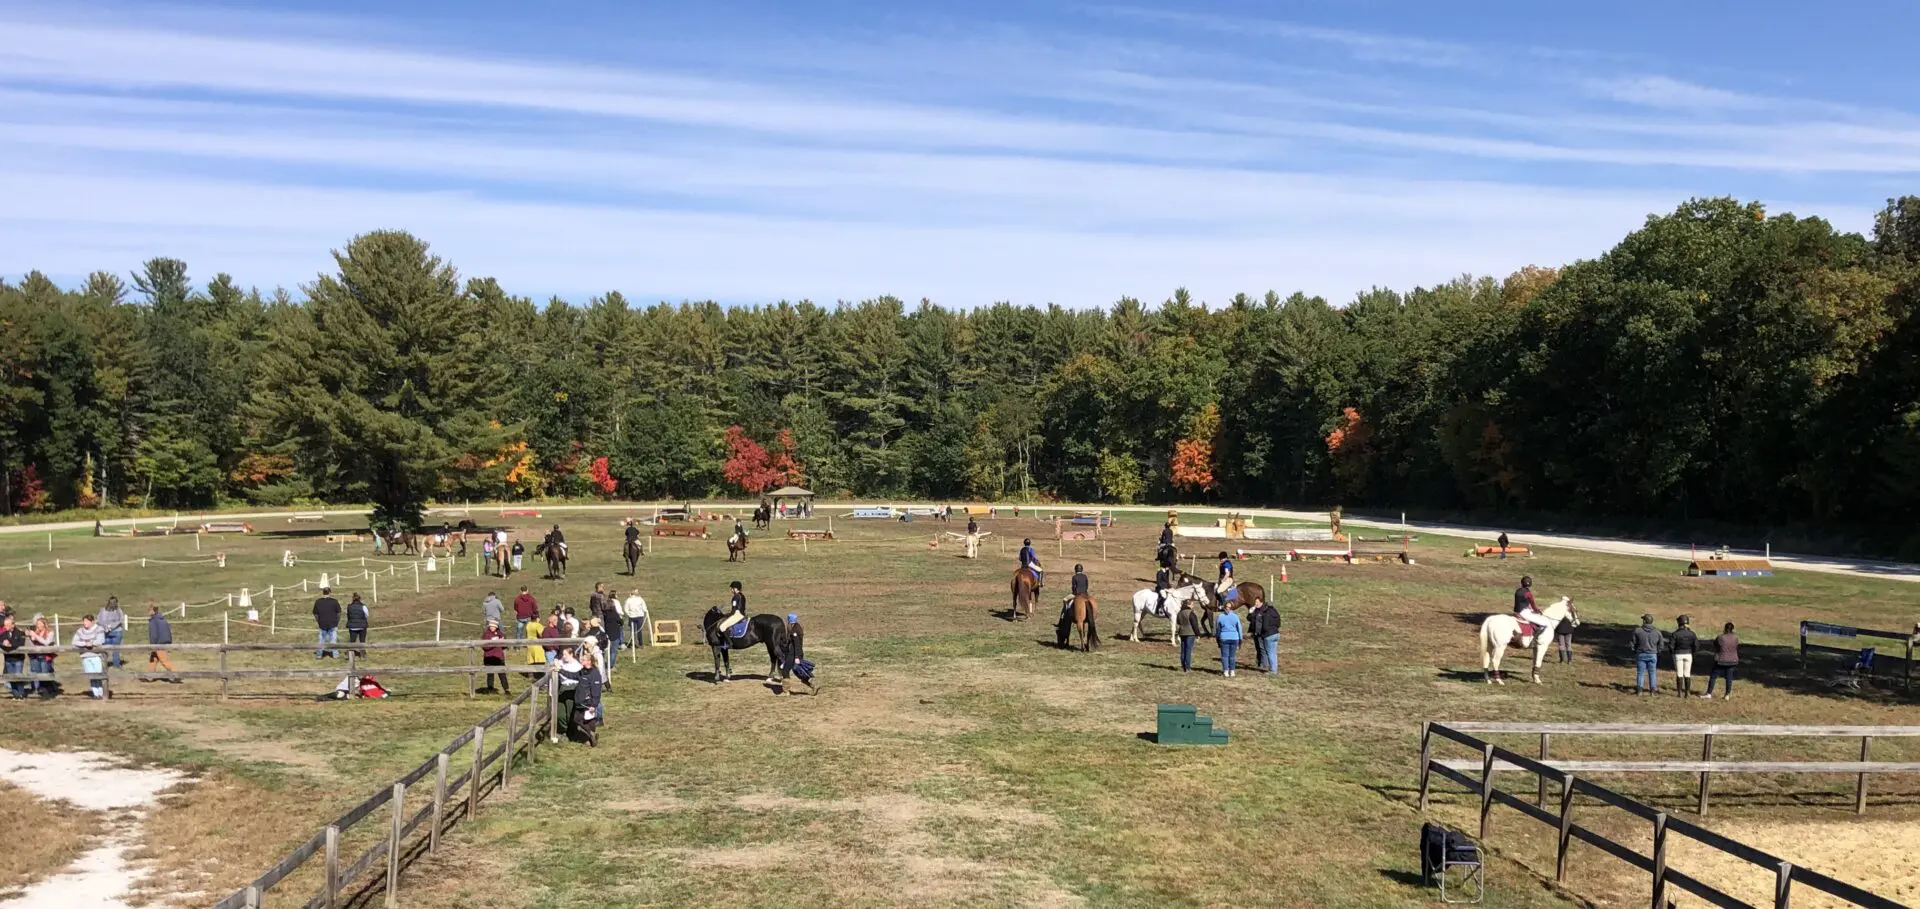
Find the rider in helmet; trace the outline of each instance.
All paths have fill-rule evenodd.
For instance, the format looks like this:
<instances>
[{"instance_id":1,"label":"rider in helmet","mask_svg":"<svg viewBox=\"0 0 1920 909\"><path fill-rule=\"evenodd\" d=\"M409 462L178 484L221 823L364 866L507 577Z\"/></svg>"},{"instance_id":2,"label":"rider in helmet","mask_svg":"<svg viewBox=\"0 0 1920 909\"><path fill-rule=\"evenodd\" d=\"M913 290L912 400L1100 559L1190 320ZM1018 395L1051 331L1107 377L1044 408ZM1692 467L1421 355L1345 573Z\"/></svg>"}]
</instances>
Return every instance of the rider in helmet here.
<instances>
[{"instance_id":1,"label":"rider in helmet","mask_svg":"<svg viewBox=\"0 0 1920 909\"><path fill-rule=\"evenodd\" d=\"M1554 625L1553 621L1539 613L1532 586L1531 576L1523 576L1519 587L1515 590L1513 613L1523 623L1530 623L1535 629L1530 633L1523 633L1524 637L1532 637Z\"/></svg>"},{"instance_id":2,"label":"rider in helmet","mask_svg":"<svg viewBox=\"0 0 1920 909\"><path fill-rule=\"evenodd\" d=\"M552 526L550 531L546 536L545 541L548 546L557 548L560 553L564 556L567 551L566 541L559 525L557 523Z\"/></svg>"},{"instance_id":3,"label":"rider in helmet","mask_svg":"<svg viewBox=\"0 0 1920 909\"><path fill-rule=\"evenodd\" d=\"M1070 586L1070 595L1063 599L1063 610L1070 608L1074 599L1080 596L1090 596L1090 583L1082 564L1075 564Z\"/></svg>"},{"instance_id":4,"label":"rider in helmet","mask_svg":"<svg viewBox=\"0 0 1920 909\"><path fill-rule=\"evenodd\" d=\"M1154 583L1154 589L1158 597L1158 604L1160 613L1165 614L1167 610L1167 592L1172 586L1172 569L1165 564L1161 564L1156 571Z\"/></svg>"},{"instance_id":5,"label":"rider in helmet","mask_svg":"<svg viewBox=\"0 0 1920 909\"><path fill-rule=\"evenodd\" d=\"M629 544L637 542L641 534L638 523L630 519L627 523L624 532L625 542Z\"/></svg>"},{"instance_id":6,"label":"rider in helmet","mask_svg":"<svg viewBox=\"0 0 1920 909\"><path fill-rule=\"evenodd\" d=\"M729 614L718 627L720 631L725 632L733 626L746 619L747 611L747 605L741 582L735 579L729 584L730 593Z\"/></svg>"},{"instance_id":7,"label":"rider in helmet","mask_svg":"<svg viewBox=\"0 0 1920 909\"><path fill-rule=\"evenodd\" d=\"M1218 556L1219 562L1219 577L1216 586L1216 591L1224 603L1228 598L1228 593L1234 589L1234 567L1227 551L1221 551Z\"/></svg>"},{"instance_id":8,"label":"rider in helmet","mask_svg":"<svg viewBox=\"0 0 1920 909\"><path fill-rule=\"evenodd\" d=\"M1043 587L1043 570L1033 546L1031 538L1025 538L1018 556L1020 566L1029 569L1035 578L1036 591Z\"/></svg>"}]
</instances>

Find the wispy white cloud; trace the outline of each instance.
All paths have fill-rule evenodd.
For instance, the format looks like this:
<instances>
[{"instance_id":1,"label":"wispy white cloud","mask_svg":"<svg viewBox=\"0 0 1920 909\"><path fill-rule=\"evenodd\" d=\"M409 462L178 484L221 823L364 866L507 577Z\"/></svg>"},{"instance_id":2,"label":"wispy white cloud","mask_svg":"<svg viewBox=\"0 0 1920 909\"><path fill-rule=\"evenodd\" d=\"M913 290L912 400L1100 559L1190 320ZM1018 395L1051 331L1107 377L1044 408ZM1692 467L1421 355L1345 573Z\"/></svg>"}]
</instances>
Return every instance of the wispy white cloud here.
<instances>
[{"instance_id":1,"label":"wispy white cloud","mask_svg":"<svg viewBox=\"0 0 1920 909\"><path fill-rule=\"evenodd\" d=\"M1770 100L1762 97L1698 84L1662 76L1638 76L1634 77L1590 80L1586 85L1596 96L1626 103L1664 109L1741 111L1762 109L1775 105Z\"/></svg>"},{"instance_id":2,"label":"wispy white cloud","mask_svg":"<svg viewBox=\"0 0 1920 909\"><path fill-rule=\"evenodd\" d=\"M1439 67L1456 67L1480 63L1485 57L1469 45L1387 33L1325 27L1285 20L1246 16L1227 16L1163 9L1117 6L1091 8L1096 12L1143 21L1233 35L1272 38L1334 46L1357 60Z\"/></svg>"}]
</instances>

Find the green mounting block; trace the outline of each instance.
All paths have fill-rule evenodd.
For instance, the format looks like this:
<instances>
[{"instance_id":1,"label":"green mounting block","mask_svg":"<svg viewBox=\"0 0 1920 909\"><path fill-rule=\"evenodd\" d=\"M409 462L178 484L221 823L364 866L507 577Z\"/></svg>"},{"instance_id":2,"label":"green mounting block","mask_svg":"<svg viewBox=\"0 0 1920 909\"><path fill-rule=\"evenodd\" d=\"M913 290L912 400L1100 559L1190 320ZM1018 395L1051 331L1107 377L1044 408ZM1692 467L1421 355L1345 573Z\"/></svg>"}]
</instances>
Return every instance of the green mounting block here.
<instances>
[{"instance_id":1,"label":"green mounting block","mask_svg":"<svg viewBox=\"0 0 1920 909\"><path fill-rule=\"evenodd\" d=\"M1165 745L1222 745L1228 743L1228 732L1223 729L1214 729L1212 718L1197 715L1194 705L1177 705L1163 704L1158 706L1157 729L1157 743Z\"/></svg>"}]
</instances>

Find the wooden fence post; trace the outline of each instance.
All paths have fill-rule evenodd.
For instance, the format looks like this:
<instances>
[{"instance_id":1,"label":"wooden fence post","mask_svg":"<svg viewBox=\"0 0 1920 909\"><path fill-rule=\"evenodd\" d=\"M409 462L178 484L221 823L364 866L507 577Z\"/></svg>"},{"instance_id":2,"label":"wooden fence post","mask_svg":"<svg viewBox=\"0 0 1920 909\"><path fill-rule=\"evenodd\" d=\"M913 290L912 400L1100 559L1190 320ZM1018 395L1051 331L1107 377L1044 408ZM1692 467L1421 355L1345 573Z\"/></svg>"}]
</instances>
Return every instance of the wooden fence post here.
<instances>
[{"instance_id":1,"label":"wooden fence post","mask_svg":"<svg viewBox=\"0 0 1920 909\"><path fill-rule=\"evenodd\" d=\"M218 668L221 675L221 700L227 700L229 692L229 683L227 653L223 648L218 654Z\"/></svg>"},{"instance_id":2,"label":"wooden fence post","mask_svg":"<svg viewBox=\"0 0 1920 909\"><path fill-rule=\"evenodd\" d=\"M397 782L393 786L391 800L392 809L391 832L388 845L387 868L387 877L385 891L385 909L397 909L397 891L400 868L401 843L405 822L405 802L406 784Z\"/></svg>"},{"instance_id":3,"label":"wooden fence post","mask_svg":"<svg viewBox=\"0 0 1920 909\"><path fill-rule=\"evenodd\" d=\"M469 784L468 809L467 814L470 821L477 818L484 751L484 727L475 726L473 730L473 756Z\"/></svg>"},{"instance_id":4,"label":"wooden fence post","mask_svg":"<svg viewBox=\"0 0 1920 909\"><path fill-rule=\"evenodd\" d=\"M1479 839L1483 842L1488 838L1490 817L1493 800L1492 796L1493 790L1492 782L1494 771L1494 745L1488 743L1483 745L1483 771L1481 783L1481 802L1479 818Z\"/></svg>"},{"instance_id":5,"label":"wooden fence post","mask_svg":"<svg viewBox=\"0 0 1920 909\"><path fill-rule=\"evenodd\" d=\"M1867 801L1867 773L1863 772L1857 775L1856 804L1856 814L1864 814ZM1859 760L1864 763L1868 761L1872 742L1872 736L1862 736Z\"/></svg>"},{"instance_id":6,"label":"wooden fence post","mask_svg":"<svg viewBox=\"0 0 1920 909\"><path fill-rule=\"evenodd\" d=\"M1664 812L1658 812L1654 816L1653 851L1653 874L1651 903L1652 909L1666 909L1667 837L1667 823L1668 815Z\"/></svg>"},{"instance_id":7,"label":"wooden fence post","mask_svg":"<svg viewBox=\"0 0 1920 909\"><path fill-rule=\"evenodd\" d=\"M1547 798L1548 780L1545 775L1538 775L1537 806L1544 808ZM1549 757L1549 733L1541 732L1540 736L1538 757L1543 764Z\"/></svg>"},{"instance_id":8,"label":"wooden fence post","mask_svg":"<svg viewBox=\"0 0 1920 909\"><path fill-rule=\"evenodd\" d=\"M1556 853L1555 882L1564 882L1571 837L1573 799L1576 787L1576 779L1571 773L1563 777L1559 818L1559 828Z\"/></svg>"},{"instance_id":9,"label":"wooden fence post","mask_svg":"<svg viewBox=\"0 0 1920 909\"><path fill-rule=\"evenodd\" d=\"M261 909L261 895L260 888L255 885L250 885L244 890L243 903L244 909Z\"/></svg>"},{"instance_id":10,"label":"wooden fence post","mask_svg":"<svg viewBox=\"0 0 1920 909\"><path fill-rule=\"evenodd\" d=\"M1420 765L1418 774L1419 784L1418 810L1423 813L1427 810L1429 800L1430 784L1431 736L1431 721L1422 721L1420 740Z\"/></svg>"},{"instance_id":11,"label":"wooden fence post","mask_svg":"<svg viewBox=\"0 0 1920 909\"><path fill-rule=\"evenodd\" d=\"M339 884L339 842L340 828L336 825L328 825L325 834L324 882L323 904L326 909L336 909Z\"/></svg>"},{"instance_id":12,"label":"wooden fence post","mask_svg":"<svg viewBox=\"0 0 1920 909\"><path fill-rule=\"evenodd\" d=\"M1790 909L1793 863L1786 861L1781 861L1777 869L1774 905L1775 909Z\"/></svg>"},{"instance_id":13,"label":"wooden fence post","mask_svg":"<svg viewBox=\"0 0 1920 909\"><path fill-rule=\"evenodd\" d=\"M550 742L557 744L559 740L558 736L559 716L559 687L557 678L550 666L544 678L548 702L548 734Z\"/></svg>"},{"instance_id":14,"label":"wooden fence post","mask_svg":"<svg viewBox=\"0 0 1920 909\"><path fill-rule=\"evenodd\" d=\"M1707 813L1709 805L1710 779L1710 772L1703 771L1699 775L1698 790L1697 814L1703 818ZM1703 736L1702 761L1708 762L1713 761L1714 736L1709 732Z\"/></svg>"},{"instance_id":15,"label":"wooden fence post","mask_svg":"<svg viewBox=\"0 0 1920 909\"><path fill-rule=\"evenodd\" d=\"M433 799L432 826L429 833L429 852L437 852L441 831L444 821L448 773L450 760L448 754L441 752L436 757L435 786Z\"/></svg>"},{"instance_id":16,"label":"wooden fence post","mask_svg":"<svg viewBox=\"0 0 1920 909\"><path fill-rule=\"evenodd\" d=\"M502 790L507 789L509 784L509 772L515 753L516 741L518 705L510 703L506 720L507 728L506 748L503 756L500 774L500 785Z\"/></svg>"}]
</instances>

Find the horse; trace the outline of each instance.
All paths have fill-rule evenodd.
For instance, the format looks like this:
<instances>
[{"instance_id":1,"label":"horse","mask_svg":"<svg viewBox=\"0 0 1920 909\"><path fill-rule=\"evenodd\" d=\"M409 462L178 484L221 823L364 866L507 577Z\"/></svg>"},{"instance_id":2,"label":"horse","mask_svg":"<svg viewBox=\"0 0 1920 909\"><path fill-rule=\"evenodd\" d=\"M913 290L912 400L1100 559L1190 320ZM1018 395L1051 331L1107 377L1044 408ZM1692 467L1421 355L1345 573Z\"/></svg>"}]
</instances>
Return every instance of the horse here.
<instances>
[{"instance_id":1,"label":"horse","mask_svg":"<svg viewBox=\"0 0 1920 909\"><path fill-rule=\"evenodd\" d=\"M1031 616L1033 602L1041 584L1029 568L1023 566L1016 571L1011 583L1012 605L1010 616L1015 622Z\"/></svg>"},{"instance_id":2,"label":"horse","mask_svg":"<svg viewBox=\"0 0 1920 909\"><path fill-rule=\"evenodd\" d=\"M1213 616L1217 613L1227 611L1228 606L1213 584L1201 582L1208 594L1202 616L1202 632L1211 635L1214 623ZM1257 600L1265 602L1267 593L1263 585L1253 582L1243 582L1231 588L1235 594L1234 605L1250 607Z\"/></svg>"},{"instance_id":3,"label":"horse","mask_svg":"<svg viewBox=\"0 0 1920 909\"><path fill-rule=\"evenodd\" d=\"M1160 567L1172 570L1177 569L1178 557L1178 550L1176 545L1170 543L1156 547L1156 564Z\"/></svg>"},{"instance_id":4,"label":"horse","mask_svg":"<svg viewBox=\"0 0 1920 909\"><path fill-rule=\"evenodd\" d=\"M1151 588L1139 590L1133 596L1134 622L1129 641L1139 642L1144 617L1150 614L1170 621L1169 643L1178 644L1177 637L1171 628L1181 602L1199 602L1204 609L1207 598L1205 584L1196 583L1167 589L1163 607L1159 592Z\"/></svg>"},{"instance_id":5,"label":"horse","mask_svg":"<svg viewBox=\"0 0 1920 909\"><path fill-rule=\"evenodd\" d=\"M641 540L637 538L624 544L623 556L627 566L627 574L631 576L636 574L638 562L644 553L644 549Z\"/></svg>"},{"instance_id":6,"label":"horse","mask_svg":"<svg viewBox=\"0 0 1920 909\"><path fill-rule=\"evenodd\" d=\"M1097 605L1090 595L1080 594L1074 596L1069 604L1064 608L1056 629L1058 645L1067 648L1070 634L1075 631L1079 632L1082 653L1089 652L1098 646L1098 636L1096 623Z\"/></svg>"},{"instance_id":7,"label":"horse","mask_svg":"<svg viewBox=\"0 0 1920 909\"><path fill-rule=\"evenodd\" d=\"M562 545L554 545L544 541L536 546L535 551L536 555L544 554L547 565L546 579L553 580L564 580L566 575L566 568L568 559L565 549Z\"/></svg>"},{"instance_id":8,"label":"horse","mask_svg":"<svg viewBox=\"0 0 1920 909\"><path fill-rule=\"evenodd\" d=\"M421 550L420 543L420 535L412 531L394 530L388 536L388 554L392 555L401 554L404 548L404 554L411 555L419 555Z\"/></svg>"},{"instance_id":9,"label":"horse","mask_svg":"<svg viewBox=\"0 0 1920 909\"><path fill-rule=\"evenodd\" d=\"M714 665L713 683L731 680L730 650L743 649L765 643L770 661L770 669L766 677L769 681L777 679L785 683L786 654L789 646L789 633L784 617L771 614L758 614L746 619L747 631L740 638L729 638L718 627L730 613L725 607L715 606L706 612L702 620L703 636L713 653Z\"/></svg>"},{"instance_id":10,"label":"horse","mask_svg":"<svg viewBox=\"0 0 1920 909\"><path fill-rule=\"evenodd\" d=\"M1532 680L1535 684L1541 684L1540 669L1546 655L1549 651L1558 623L1569 620L1577 628L1580 622L1569 597L1562 597L1555 603L1538 611L1553 623L1536 635L1526 634L1519 619L1512 613L1498 613L1490 616L1481 623L1479 634L1485 680L1490 684L1505 684L1500 667L1502 659L1508 646L1517 640L1520 647L1533 647Z\"/></svg>"},{"instance_id":11,"label":"horse","mask_svg":"<svg viewBox=\"0 0 1920 909\"><path fill-rule=\"evenodd\" d=\"M726 542L729 562L745 562L749 539L745 534L734 534L729 536Z\"/></svg>"},{"instance_id":12,"label":"horse","mask_svg":"<svg viewBox=\"0 0 1920 909\"><path fill-rule=\"evenodd\" d=\"M771 529L772 509L770 505L763 501L755 510L752 516L752 522L755 529Z\"/></svg>"}]
</instances>

